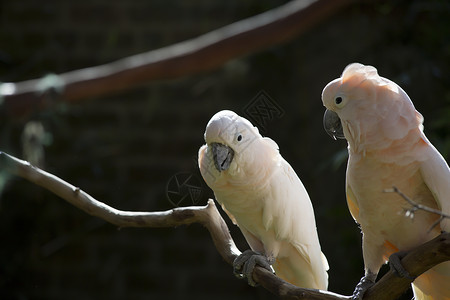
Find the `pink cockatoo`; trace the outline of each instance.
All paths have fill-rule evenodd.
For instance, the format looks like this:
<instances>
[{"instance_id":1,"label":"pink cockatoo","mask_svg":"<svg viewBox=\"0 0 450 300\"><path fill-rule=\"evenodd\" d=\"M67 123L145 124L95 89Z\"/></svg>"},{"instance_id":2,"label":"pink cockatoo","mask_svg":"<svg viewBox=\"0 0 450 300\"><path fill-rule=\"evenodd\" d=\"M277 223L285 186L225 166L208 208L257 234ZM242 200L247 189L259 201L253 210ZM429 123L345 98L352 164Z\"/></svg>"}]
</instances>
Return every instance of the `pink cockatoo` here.
<instances>
[{"instance_id":1,"label":"pink cockatoo","mask_svg":"<svg viewBox=\"0 0 450 300\"><path fill-rule=\"evenodd\" d=\"M243 271L250 284L254 284L251 274L255 262L266 267L272 266L278 276L295 285L302 287L326 290L328 285L328 265L320 247L312 204L305 188L293 169L280 155L277 144L272 140L259 134L259 130L247 120L228 110L223 110L214 115L207 125L204 137L206 144L200 148L198 161L201 173L208 186L213 190L217 200L233 222L238 225L246 240L253 251L250 256L260 254L260 259L254 260L249 269ZM235 260L235 268L242 272L242 265L250 261L252 257Z\"/></svg>"},{"instance_id":2,"label":"pink cockatoo","mask_svg":"<svg viewBox=\"0 0 450 300\"><path fill-rule=\"evenodd\" d=\"M409 206L397 193L385 193L384 191L394 186L415 202L439 210L447 216L450 212L450 172L448 164L426 137L423 131L423 117L415 108L407 94L395 83L378 75L377 70L371 66L354 63L346 67L341 77L330 82L323 90L322 101L327 110L324 117L324 125L330 136L347 139L349 156L346 177L346 190L348 207L353 217L360 225L363 235L363 256L365 268L365 274L354 293L354 298L360 298L368 286L375 280L380 268L388 259L390 255L396 252L409 250L435 237L443 231L450 231L450 219L446 218L433 227L440 216L423 210L415 211L413 218L405 216L405 207ZM450 262L444 262L424 273L413 281L413 289L416 299L429 299L437 300L450 299Z\"/></svg>"}]
</instances>

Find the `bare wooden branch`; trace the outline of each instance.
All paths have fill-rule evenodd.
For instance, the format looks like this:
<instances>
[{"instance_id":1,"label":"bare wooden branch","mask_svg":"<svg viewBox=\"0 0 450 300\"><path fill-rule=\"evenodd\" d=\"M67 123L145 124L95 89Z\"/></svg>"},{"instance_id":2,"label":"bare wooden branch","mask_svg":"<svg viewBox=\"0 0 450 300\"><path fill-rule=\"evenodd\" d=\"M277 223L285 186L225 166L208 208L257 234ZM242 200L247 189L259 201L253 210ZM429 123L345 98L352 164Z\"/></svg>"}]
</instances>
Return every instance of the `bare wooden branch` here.
<instances>
[{"instance_id":1,"label":"bare wooden branch","mask_svg":"<svg viewBox=\"0 0 450 300\"><path fill-rule=\"evenodd\" d=\"M174 227L182 225L189 225L195 223L199 223L206 227L209 231L217 249L226 262L231 264L240 252L237 248L229 232L226 224L216 208L213 200L209 200L206 206L196 206L175 208L167 211L159 212L135 212L118 210L95 199L91 196L80 189L59 178L36 167L25 161L18 159L3 152L0 152L0 169L5 170L9 170L12 174L21 177L50 191L80 209L89 214L100 218L112 224L122 227Z\"/></svg>"},{"instance_id":2,"label":"bare wooden branch","mask_svg":"<svg viewBox=\"0 0 450 300\"><path fill-rule=\"evenodd\" d=\"M441 235L409 252L401 261L403 267L413 276L418 276L438 264L450 260L450 233L442 233ZM373 287L368 290L364 296L364 300L387 299L396 299L401 296L410 285L413 280L398 277L393 271L390 271L379 280Z\"/></svg>"},{"instance_id":3,"label":"bare wooden branch","mask_svg":"<svg viewBox=\"0 0 450 300\"><path fill-rule=\"evenodd\" d=\"M434 239L411 250L402 258L401 262L404 268L413 276L418 276L440 263L450 260L450 233L443 233ZM398 276L391 270L382 277L375 285L368 289L364 295L363 300L376 300L397 299L410 288L412 280L406 278L402 278ZM284 299L308 299L321 300L325 299L329 300L336 299L351 299L351 296L344 296L330 292L320 291L320 294L314 293L305 293L305 289L294 286L280 279L272 282L275 286L271 289L265 285L265 280L261 281L256 274L255 279L263 285L266 289L270 290L275 294L280 296ZM262 270L268 272L267 270L260 268L258 270Z\"/></svg>"},{"instance_id":4,"label":"bare wooden branch","mask_svg":"<svg viewBox=\"0 0 450 300\"><path fill-rule=\"evenodd\" d=\"M58 100L63 101L74 101L101 96L124 90L153 80L170 79L206 71L219 67L227 61L292 39L327 17L340 8L354 0L296 0L272 10L250 18L237 22L193 39L155 50L126 58L104 65L73 71L58 75L51 75L43 78L16 83L7 83L0 85L0 100L3 96L3 105L7 113L18 115L28 112L32 109L39 109L49 104L45 101L49 94L57 94Z\"/></svg>"},{"instance_id":5,"label":"bare wooden branch","mask_svg":"<svg viewBox=\"0 0 450 300\"><path fill-rule=\"evenodd\" d=\"M31 165L27 162L0 151L0 168L40 186L50 191L89 214L103 219L120 227L172 227L200 223L208 229L218 251L225 261L231 265L236 257L241 253L237 248L230 234L227 226L217 209L212 199L208 200L207 206L196 206L177 208L161 212L134 212L118 210L95 199L80 189L51 174ZM444 233L436 238L410 251L401 261L403 266L412 275L418 276L435 265L450 259L450 233ZM253 274L255 281L274 294L284 299L335 300L348 300L352 297L336 294L331 292L301 288L290 284L263 268L256 267ZM395 299L409 288L411 281L405 278L399 278L391 271L366 292L364 299L375 300Z\"/></svg>"},{"instance_id":6,"label":"bare wooden branch","mask_svg":"<svg viewBox=\"0 0 450 300\"><path fill-rule=\"evenodd\" d=\"M327 291L310 289L298 287L289 283L274 275L270 276L267 275L272 274L267 270L258 266L254 271L253 276L256 282L257 282L266 289L278 296L282 299L297 300L347 300L351 299L351 296L346 296Z\"/></svg>"}]
</instances>

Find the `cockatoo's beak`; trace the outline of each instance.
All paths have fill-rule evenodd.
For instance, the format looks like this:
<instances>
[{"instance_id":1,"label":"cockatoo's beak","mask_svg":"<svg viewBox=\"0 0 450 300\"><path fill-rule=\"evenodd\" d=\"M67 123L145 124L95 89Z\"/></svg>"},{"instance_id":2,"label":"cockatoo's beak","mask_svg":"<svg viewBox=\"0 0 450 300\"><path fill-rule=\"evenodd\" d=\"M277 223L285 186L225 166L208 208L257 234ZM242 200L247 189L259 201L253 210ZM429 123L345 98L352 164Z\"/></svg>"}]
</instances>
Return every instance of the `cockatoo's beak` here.
<instances>
[{"instance_id":1,"label":"cockatoo's beak","mask_svg":"<svg viewBox=\"0 0 450 300\"><path fill-rule=\"evenodd\" d=\"M217 170L220 172L228 169L233 159L234 155L234 150L229 147L223 144L217 143L213 143L211 144L212 150L214 163Z\"/></svg>"},{"instance_id":2,"label":"cockatoo's beak","mask_svg":"<svg viewBox=\"0 0 450 300\"><path fill-rule=\"evenodd\" d=\"M333 111L326 109L323 119L323 125L326 131L334 140L341 139L345 139L345 138L341 121L338 115Z\"/></svg>"}]
</instances>

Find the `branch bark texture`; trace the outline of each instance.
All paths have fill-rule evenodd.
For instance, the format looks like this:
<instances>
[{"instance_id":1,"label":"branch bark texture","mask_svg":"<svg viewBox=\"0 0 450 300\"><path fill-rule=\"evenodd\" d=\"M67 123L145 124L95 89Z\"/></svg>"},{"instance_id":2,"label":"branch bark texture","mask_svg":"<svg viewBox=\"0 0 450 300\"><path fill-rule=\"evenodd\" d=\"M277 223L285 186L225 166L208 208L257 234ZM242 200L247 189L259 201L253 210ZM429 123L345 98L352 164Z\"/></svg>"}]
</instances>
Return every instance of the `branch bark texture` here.
<instances>
[{"instance_id":1,"label":"branch bark texture","mask_svg":"<svg viewBox=\"0 0 450 300\"><path fill-rule=\"evenodd\" d=\"M196 206L177 208L160 212L135 212L118 210L97 200L77 187L24 161L0 151L0 168L40 186L52 192L73 205L89 214L103 219L110 223L120 227L174 227L199 223L207 228L219 253L228 264L232 265L233 261L241 252L237 248L230 234L227 226L217 209L212 199L208 200L207 206ZM444 233L434 239L410 251L402 260L402 265L412 276L418 276L432 267L442 262L450 260L450 233ZM265 269L256 266L253 274L254 278L261 286L283 299L336 300L348 300L352 297L324 291L301 288L288 283ZM410 286L411 280L397 277L391 270L365 293L364 300L378 300L395 299L405 292Z\"/></svg>"}]
</instances>

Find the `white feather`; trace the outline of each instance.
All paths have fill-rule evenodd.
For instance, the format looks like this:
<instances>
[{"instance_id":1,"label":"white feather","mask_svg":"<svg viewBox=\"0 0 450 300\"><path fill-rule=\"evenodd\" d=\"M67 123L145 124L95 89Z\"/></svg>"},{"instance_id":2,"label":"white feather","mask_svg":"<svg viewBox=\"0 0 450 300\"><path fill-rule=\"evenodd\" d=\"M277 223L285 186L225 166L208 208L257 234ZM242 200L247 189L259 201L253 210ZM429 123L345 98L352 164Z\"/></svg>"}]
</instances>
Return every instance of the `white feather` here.
<instances>
[{"instance_id":1,"label":"white feather","mask_svg":"<svg viewBox=\"0 0 450 300\"><path fill-rule=\"evenodd\" d=\"M309 288L327 289L328 281L328 265L321 252L312 205L308 195L302 183L290 165L280 155L277 144L271 139L262 137L257 130L249 122L230 111L222 111L215 115L208 124L205 134L206 145L199 150L199 164L202 175L209 187L213 189L217 200L223 207L232 220L238 225L250 246L253 250L263 252L266 256L275 258L274 269L279 276L296 285ZM234 157L228 170L219 172L215 169L209 145L215 142L220 142L234 149ZM238 132L243 138L237 143L235 137Z\"/></svg>"}]
</instances>

